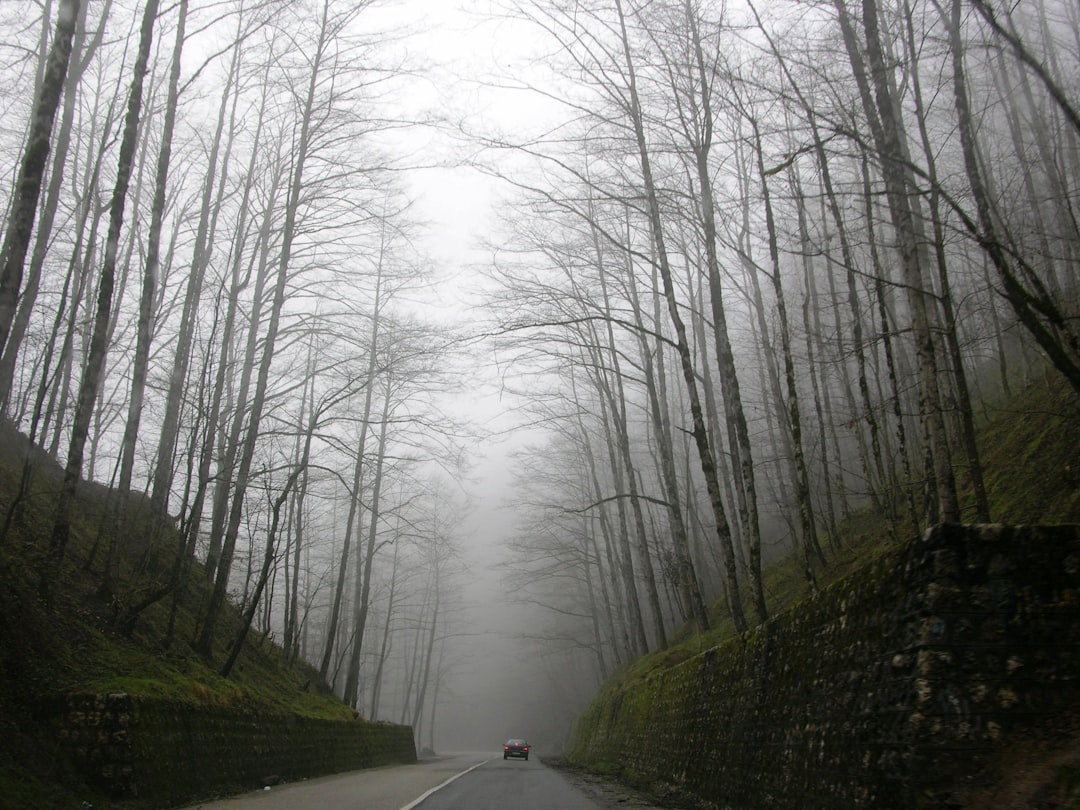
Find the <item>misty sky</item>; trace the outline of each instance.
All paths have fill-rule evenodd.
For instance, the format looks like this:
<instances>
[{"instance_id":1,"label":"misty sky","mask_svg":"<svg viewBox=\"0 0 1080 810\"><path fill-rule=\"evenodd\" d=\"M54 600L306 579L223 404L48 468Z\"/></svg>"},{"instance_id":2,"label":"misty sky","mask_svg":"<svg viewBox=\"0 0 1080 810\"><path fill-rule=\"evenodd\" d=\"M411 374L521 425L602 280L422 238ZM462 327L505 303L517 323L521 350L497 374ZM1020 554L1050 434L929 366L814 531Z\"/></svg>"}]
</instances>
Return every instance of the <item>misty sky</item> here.
<instances>
[{"instance_id":1,"label":"misty sky","mask_svg":"<svg viewBox=\"0 0 1080 810\"><path fill-rule=\"evenodd\" d=\"M381 18L410 30L399 46L423 68L411 84L412 94L402 101L409 117L440 119L440 126L425 126L396 136L395 150L406 148L422 167L410 172L409 185L423 229L423 250L433 261L439 281L429 317L467 321L481 283L479 270L492 259L489 243L497 239L496 207L510 190L485 173L460 164L477 155L475 147L452 130L458 122L478 133L524 132L539 126L538 111L551 109L551 103L507 84L529 71L535 42L520 26L497 16L488 0L461 2L442 0L403 0L372 10ZM499 370L482 351L455 408L495 434L473 445L473 473L465 485L473 505L461 537L470 570L464 601L469 618L464 624L466 634L452 645L457 661L440 697L436 726L436 745L439 750L498 750L503 739L526 736L542 749L559 741L552 738L566 732L561 720L541 729L541 719L555 716L545 662L536 660L537 647L518 637L536 626L535 612L506 600L504 575L495 565L512 552L518 541L510 482L513 449L531 438L527 427L518 423L512 400L499 390Z\"/></svg>"}]
</instances>

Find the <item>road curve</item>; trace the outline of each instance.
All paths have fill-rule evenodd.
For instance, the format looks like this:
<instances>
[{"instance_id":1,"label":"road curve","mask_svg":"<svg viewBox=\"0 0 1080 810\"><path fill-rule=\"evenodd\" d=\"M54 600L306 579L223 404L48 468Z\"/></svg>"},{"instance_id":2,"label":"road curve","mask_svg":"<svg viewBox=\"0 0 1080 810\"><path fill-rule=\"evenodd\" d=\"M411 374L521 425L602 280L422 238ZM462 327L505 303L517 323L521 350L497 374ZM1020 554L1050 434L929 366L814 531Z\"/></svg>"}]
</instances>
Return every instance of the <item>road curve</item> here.
<instances>
[{"instance_id":1,"label":"road curve","mask_svg":"<svg viewBox=\"0 0 1080 810\"><path fill-rule=\"evenodd\" d=\"M359 807L365 810L400 810L413 804L429 791L491 758L490 752L448 755L410 765L380 767L316 778L282 785L229 798L190 805L186 810L309 810L354 810Z\"/></svg>"},{"instance_id":2,"label":"road curve","mask_svg":"<svg viewBox=\"0 0 1080 810\"><path fill-rule=\"evenodd\" d=\"M535 754L527 761L515 759L503 760L499 752L447 754L411 765L381 767L328 776L278 786L225 799L190 805L186 810L372 810L507 810L609 810L653 810L672 807L605 778L548 767Z\"/></svg>"},{"instance_id":3,"label":"road curve","mask_svg":"<svg viewBox=\"0 0 1080 810\"><path fill-rule=\"evenodd\" d=\"M572 784L557 770L547 767L535 756L527 760L495 758L469 770L411 806L407 810L505 810L601 810L607 805L598 804Z\"/></svg>"}]
</instances>

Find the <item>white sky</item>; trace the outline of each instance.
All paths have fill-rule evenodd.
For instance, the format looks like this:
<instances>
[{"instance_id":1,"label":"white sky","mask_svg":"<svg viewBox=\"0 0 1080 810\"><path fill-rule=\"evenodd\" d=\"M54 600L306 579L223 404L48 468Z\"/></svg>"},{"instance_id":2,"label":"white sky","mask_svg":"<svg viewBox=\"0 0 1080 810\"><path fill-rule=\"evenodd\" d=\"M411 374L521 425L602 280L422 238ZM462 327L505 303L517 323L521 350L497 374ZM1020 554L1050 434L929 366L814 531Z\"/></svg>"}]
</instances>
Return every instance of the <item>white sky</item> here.
<instances>
[{"instance_id":1,"label":"white sky","mask_svg":"<svg viewBox=\"0 0 1080 810\"><path fill-rule=\"evenodd\" d=\"M508 86L536 73L536 52L542 41L530 26L505 17L491 0L391 0L373 10L375 21L411 31L399 44L419 70L409 82L408 97L402 100L408 116L443 116L447 128L419 128L402 139L419 163L440 164L444 167L413 171L410 184L420 217L431 225L425 247L438 260L461 267L488 260L488 253L478 249L478 242L492 235L494 223L491 210L507 190L502 184L474 169L456 165L477 151L475 146L449 129L459 120L474 132L524 133L536 129L546 117L556 114L553 102L529 91Z\"/></svg>"},{"instance_id":2,"label":"white sky","mask_svg":"<svg viewBox=\"0 0 1080 810\"><path fill-rule=\"evenodd\" d=\"M477 378L457 407L494 431L508 431L476 447L474 476L466 486L475 503L463 532L466 555L473 566L469 576L470 628L483 634L454 641L455 657L461 659L445 686L437 720L437 747L441 750L498 746L506 736L535 736L526 719L540 711L532 702L534 667L513 639L529 620L522 610L505 602L498 573L485 565L511 552L517 528L514 524L509 455L526 437L527 431L513 431L515 419L497 389L497 371L493 365L474 368ZM522 132L537 126L542 114L550 114L550 103L526 91L492 86L497 77L526 75L531 72L532 50L538 42L535 33L497 15L490 0L395 0L376 10L377 18L416 31L401 43L425 69L410 85L413 91L405 101L417 118L429 113L467 122L472 131ZM494 210L510 189L475 169L454 165L471 147L442 128L424 128L410 133L405 141L419 163L444 164L409 172L409 190L415 199L418 218L427 223L422 248L436 263L441 277L454 280L437 292L437 310L441 305L443 316L460 322L468 292L452 286L477 278L472 269L491 263L491 252L483 246L498 230Z\"/></svg>"}]
</instances>

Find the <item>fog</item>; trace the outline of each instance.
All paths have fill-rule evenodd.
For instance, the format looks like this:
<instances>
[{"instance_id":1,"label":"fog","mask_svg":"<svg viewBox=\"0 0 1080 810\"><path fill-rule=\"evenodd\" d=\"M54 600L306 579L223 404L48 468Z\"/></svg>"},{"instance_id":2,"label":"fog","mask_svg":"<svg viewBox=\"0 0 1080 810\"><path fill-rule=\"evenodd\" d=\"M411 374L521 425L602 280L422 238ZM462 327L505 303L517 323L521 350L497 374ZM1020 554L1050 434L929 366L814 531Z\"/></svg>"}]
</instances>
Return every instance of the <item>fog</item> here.
<instances>
[{"instance_id":1,"label":"fog","mask_svg":"<svg viewBox=\"0 0 1080 810\"><path fill-rule=\"evenodd\" d=\"M799 552L811 588L843 521L870 503L906 533L930 521L990 520L973 427L1016 383L1041 376L1046 357L1080 390L1079 340L1057 302L1076 300L1076 224L1064 212L1076 196L1077 138L1052 59L1033 83L1023 57L1063 48L1077 11L1053 0L1017 6L1010 23L1031 47L1003 49L992 18L975 6L961 31L930 2L907 14L879 5L771 3L763 20L750 5L670 2L394 2L194 3L165 7L141 36L152 82L131 81L135 4L84 4L87 52L66 92L44 196L40 124L29 88L41 82L61 96L44 56L22 46L32 27L46 44L52 24L32 0L0 3L0 96L9 114L0 141L6 163L38 172L0 179L20 226L42 208L34 245L23 227L6 231L4 257L31 256L27 275L6 266L0 282L0 399L12 424L67 464L49 558L64 557L76 484L88 479L136 492L183 534L167 584L130 549L109 547L102 585L125 610L147 610L138 594L179 592L194 553L214 583L190 646L219 672L223 605L246 606L244 625L303 658L363 717L413 725L419 748L493 750L507 737L527 737L540 752L561 750L573 718L605 677L722 608L738 632L769 617L762 563Z\"/></svg>"},{"instance_id":2,"label":"fog","mask_svg":"<svg viewBox=\"0 0 1080 810\"><path fill-rule=\"evenodd\" d=\"M511 585L505 566L529 540L521 519L520 493L514 488L517 450L543 439L519 400L504 389L506 370L489 343L480 342L468 365L469 381L447 408L463 417L477 437L470 450L470 473L462 482L469 512L460 534L467 571L461 593L463 610L458 622L435 720L435 750L498 750L509 737L527 738L540 754L561 750L574 715L596 686L595 672L579 671L577 656L561 657L535 639L549 627L550 617L537 605L523 604ZM469 328L480 321L472 308L483 305L488 289L483 277L496 249L492 244L501 227L497 209L513 192L509 185L477 166L458 165L472 159L476 145L459 140L458 125L475 132L513 132L520 136L544 126L540 110L554 110L550 101L523 88L504 85L507 75L524 76L537 44L532 31L499 15L495 4L484 2L455 3L408 0L380 10L410 29L408 50L423 53L426 66L414 103L418 118L428 111L450 127L421 128L401 136L425 165L407 173L419 220L424 221L423 251L437 260L440 270L430 299L420 310L425 317ZM418 745L427 748L431 739L419 730Z\"/></svg>"},{"instance_id":3,"label":"fog","mask_svg":"<svg viewBox=\"0 0 1080 810\"><path fill-rule=\"evenodd\" d=\"M480 421L491 434L477 443L471 473L463 484L471 505L460 534L466 570L461 588L463 608L448 645L449 656L435 721L435 751L498 751L507 738L527 738L540 755L561 751L574 715L596 686L594 672L575 672L576 658L562 658L535 637L543 635L551 620L542 606L522 603L522 594L515 592L508 570L530 540L521 520L520 494L514 486L515 452L538 439L538 432L507 411L508 401L494 391L484 397L470 399L470 411L485 414ZM417 743L423 748L430 747L430 737L421 734Z\"/></svg>"}]
</instances>

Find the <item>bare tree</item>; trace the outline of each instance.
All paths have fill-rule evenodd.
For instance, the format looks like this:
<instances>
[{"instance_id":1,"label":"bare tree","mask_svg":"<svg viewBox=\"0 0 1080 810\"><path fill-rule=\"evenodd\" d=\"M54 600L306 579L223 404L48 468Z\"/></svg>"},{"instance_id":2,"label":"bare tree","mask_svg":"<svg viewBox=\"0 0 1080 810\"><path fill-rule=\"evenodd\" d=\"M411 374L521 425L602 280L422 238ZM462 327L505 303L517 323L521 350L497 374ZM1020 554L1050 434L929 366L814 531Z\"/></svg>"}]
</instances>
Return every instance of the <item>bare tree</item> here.
<instances>
[{"instance_id":1,"label":"bare tree","mask_svg":"<svg viewBox=\"0 0 1080 810\"><path fill-rule=\"evenodd\" d=\"M9 402L17 360L37 298L46 257L53 234L53 227L60 202L65 174L64 168L70 156L72 131L74 127L78 85L101 45L111 1L104 5L101 15L102 22L92 36L88 38L85 29L86 4L79 2L78 7L79 18L76 26L63 93L63 112L53 151L47 194L38 223L30 265L23 288L19 293L19 304L0 358L0 407L9 413Z\"/></svg>"},{"instance_id":2,"label":"bare tree","mask_svg":"<svg viewBox=\"0 0 1080 810\"><path fill-rule=\"evenodd\" d=\"M9 214L0 256L0 347L6 344L15 312L22 282L26 255L34 225L43 177L51 144L55 116L65 84L76 28L80 15L80 0L60 0L57 7L57 16L49 54L34 111L32 124L20 165L15 198ZM136 81L141 85L142 76L137 76Z\"/></svg>"},{"instance_id":3,"label":"bare tree","mask_svg":"<svg viewBox=\"0 0 1080 810\"><path fill-rule=\"evenodd\" d=\"M844 0L835 0L845 44L859 88L865 116L873 136L886 193L911 313L920 384L920 410L929 438L928 451L932 467L936 497L936 519L942 521L959 520L959 510L939 387L937 355L933 336L926 275L922 257L925 244L916 238L916 215L912 208L913 194L905 167L910 165L901 137L904 129L891 87L878 24L878 12L875 4L869 0L862 3L862 20L866 36L864 47L859 44ZM863 64L864 51L869 65Z\"/></svg>"},{"instance_id":4,"label":"bare tree","mask_svg":"<svg viewBox=\"0 0 1080 810\"><path fill-rule=\"evenodd\" d=\"M685 89L679 87L680 79L676 71L683 61L666 54L666 67L671 73L670 81L680 117L680 128L692 155L700 202L696 207L701 220L715 352L725 412L733 437L732 446L737 458L740 521L747 534L748 568L754 608L759 620L766 620L768 613L761 575L761 536L754 457L729 330L719 255L711 157L714 133L713 99L717 52L708 59L701 31L700 11L689 0L685 0L682 8L686 29Z\"/></svg>"},{"instance_id":5,"label":"bare tree","mask_svg":"<svg viewBox=\"0 0 1080 810\"><path fill-rule=\"evenodd\" d=\"M197 645L202 654L209 657L211 653L215 626L226 596L237 536L243 511L244 497L258 438L285 293L303 190L305 164L310 151L321 74L333 32L346 22L340 19L331 22L329 0L325 1L321 8L306 92L301 101L300 127L284 213L285 217L275 279L258 368L258 375L250 406L250 413L236 471L236 484L223 537L222 549L214 577L213 586ZM249 357L254 346L249 341Z\"/></svg>"},{"instance_id":6,"label":"bare tree","mask_svg":"<svg viewBox=\"0 0 1080 810\"><path fill-rule=\"evenodd\" d=\"M205 280L217 218L225 192L224 181L228 170L231 141L223 143L223 134L231 105L232 115L236 115L242 36L237 35L234 39L227 79L223 85L214 134L210 144L195 241L183 305L160 431L151 494L153 508L164 515L168 509L168 500L172 485L175 447L178 433L183 389L187 381L199 301ZM254 179L250 170L245 187L235 261L239 261L239 249L246 234L243 217L247 216L247 197ZM262 132L265 110L265 98L257 117L256 138ZM237 17L237 31L242 30L243 18ZM225 341L230 339L232 330L225 328Z\"/></svg>"},{"instance_id":7,"label":"bare tree","mask_svg":"<svg viewBox=\"0 0 1080 810\"><path fill-rule=\"evenodd\" d=\"M176 117L180 91L181 60L186 32L188 0L180 0L177 11L177 27L171 65L162 134L157 163L151 218L147 239L142 291L139 306L137 336L126 424L121 446L121 460L117 486L122 494L130 489L136 445L142 413L148 367L159 270L161 236Z\"/></svg>"},{"instance_id":8,"label":"bare tree","mask_svg":"<svg viewBox=\"0 0 1080 810\"><path fill-rule=\"evenodd\" d=\"M127 113L118 158L117 178L110 206L110 224L105 247L105 255L99 281L97 304L87 360L79 390L76 413L72 429L63 482L59 495L51 542L52 556L62 561L70 533L70 509L77 485L82 473L83 453L107 350L106 335L111 317L115 267L134 153L138 137L144 82L157 14L158 0L148 0L144 9L138 54L133 69L133 78L128 100Z\"/></svg>"},{"instance_id":9,"label":"bare tree","mask_svg":"<svg viewBox=\"0 0 1080 810\"><path fill-rule=\"evenodd\" d=\"M635 136L643 179L649 220L656 251L656 257L670 316L675 333L675 343L690 404L692 430L716 523L717 540L723 552L728 584L727 599L736 629L741 632L747 628L740 597L730 529L720 491L715 462L704 421L693 360L688 342L685 324L679 309L664 236L664 231L638 96L633 58L622 3L616 0L618 27L627 74L629 101L627 110Z\"/></svg>"}]
</instances>

